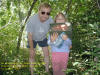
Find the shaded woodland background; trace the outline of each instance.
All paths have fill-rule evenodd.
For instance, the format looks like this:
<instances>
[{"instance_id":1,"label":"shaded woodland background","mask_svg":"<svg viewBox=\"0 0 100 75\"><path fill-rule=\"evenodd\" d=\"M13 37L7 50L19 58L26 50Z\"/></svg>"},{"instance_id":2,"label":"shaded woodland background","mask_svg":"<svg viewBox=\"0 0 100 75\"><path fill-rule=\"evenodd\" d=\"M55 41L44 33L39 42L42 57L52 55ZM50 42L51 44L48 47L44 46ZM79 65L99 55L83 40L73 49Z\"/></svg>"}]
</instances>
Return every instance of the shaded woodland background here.
<instances>
[{"instance_id":1,"label":"shaded woodland background","mask_svg":"<svg viewBox=\"0 0 100 75\"><path fill-rule=\"evenodd\" d=\"M0 0L0 75L30 75L28 61L29 51L26 47L27 43L27 35L25 31L25 24L30 15L32 15L38 11L39 4L42 2L47 2L52 6L52 10L51 15L53 19L54 17L57 13L58 12L62 11L68 18L72 25L72 41L73 47L71 50L68 65L68 69L64 72L68 75L100 75L100 32L100 0ZM47 75L44 69L43 55L41 49L42 48L37 47L36 64L34 68L37 75ZM52 74L52 69L50 64L50 70Z\"/></svg>"}]
</instances>

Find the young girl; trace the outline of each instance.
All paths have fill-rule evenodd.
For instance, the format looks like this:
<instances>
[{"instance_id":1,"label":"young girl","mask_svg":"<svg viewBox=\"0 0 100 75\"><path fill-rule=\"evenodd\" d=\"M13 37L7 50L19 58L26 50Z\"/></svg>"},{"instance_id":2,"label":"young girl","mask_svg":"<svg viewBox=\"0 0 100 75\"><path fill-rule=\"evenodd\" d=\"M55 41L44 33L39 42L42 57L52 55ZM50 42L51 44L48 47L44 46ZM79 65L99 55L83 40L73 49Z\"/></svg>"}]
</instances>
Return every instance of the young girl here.
<instances>
[{"instance_id":1,"label":"young girl","mask_svg":"<svg viewBox=\"0 0 100 75\"><path fill-rule=\"evenodd\" d=\"M51 62L52 61L53 75L67 75L63 72L67 69L67 64L69 55L70 49L72 45L71 40L68 38L66 34L63 34L61 38L63 39L63 42L61 46L59 47L58 48L55 44L54 46L55 39L56 41L60 35L61 37L61 33L59 36L57 32L54 32L54 33L50 35L48 39L48 44L51 46L52 54L51 60L52 58ZM55 23L65 23L66 21L65 16L61 13L57 14L57 16L55 18ZM64 27L66 28L62 30L64 30L68 28ZM57 30L56 26L55 29L56 30ZM59 27L58 24L57 27ZM58 29L59 31L59 28Z\"/></svg>"}]
</instances>

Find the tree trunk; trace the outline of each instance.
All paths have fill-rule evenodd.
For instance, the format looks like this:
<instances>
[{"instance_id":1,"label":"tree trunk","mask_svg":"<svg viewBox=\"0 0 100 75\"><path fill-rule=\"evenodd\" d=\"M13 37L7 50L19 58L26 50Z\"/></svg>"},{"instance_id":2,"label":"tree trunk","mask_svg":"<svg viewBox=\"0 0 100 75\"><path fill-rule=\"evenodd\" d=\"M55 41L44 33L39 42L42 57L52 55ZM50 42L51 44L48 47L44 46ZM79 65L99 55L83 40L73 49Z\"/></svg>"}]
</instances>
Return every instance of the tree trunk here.
<instances>
[{"instance_id":1,"label":"tree trunk","mask_svg":"<svg viewBox=\"0 0 100 75\"><path fill-rule=\"evenodd\" d=\"M69 0L66 8L66 14L67 14L70 8L70 6L72 2L72 0Z\"/></svg>"},{"instance_id":2,"label":"tree trunk","mask_svg":"<svg viewBox=\"0 0 100 75\"><path fill-rule=\"evenodd\" d=\"M37 1L38 0L33 0L33 2L29 11L28 14L27 19L26 17L25 21L23 25L21 25L21 30L20 28L19 35L17 45L17 52L19 52L20 45L22 36L23 31L25 27L26 23L28 19L31 14L32 8L33 10L34 5Z\"/></svg>"}]
</instances>

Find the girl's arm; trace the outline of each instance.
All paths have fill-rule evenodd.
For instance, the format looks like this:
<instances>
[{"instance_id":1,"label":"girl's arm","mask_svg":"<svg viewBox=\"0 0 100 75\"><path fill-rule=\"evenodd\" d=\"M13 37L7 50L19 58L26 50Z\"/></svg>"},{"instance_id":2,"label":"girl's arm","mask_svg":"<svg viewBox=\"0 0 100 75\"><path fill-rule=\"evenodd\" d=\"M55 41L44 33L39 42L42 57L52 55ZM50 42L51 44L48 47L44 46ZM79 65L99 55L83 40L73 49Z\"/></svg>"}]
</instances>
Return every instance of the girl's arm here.
<instances>
[{"instance_id":1,"label":"girl's arm","mask_svg":"<svg viewBox=\"0 0 100 75\"><path fill-rule=\"evenodd\" d=\"M72 42L70 38L67 38L67 40L65 40L65 44L69 46L70 50L72 47Z\"/></svg>"}]
</instances>

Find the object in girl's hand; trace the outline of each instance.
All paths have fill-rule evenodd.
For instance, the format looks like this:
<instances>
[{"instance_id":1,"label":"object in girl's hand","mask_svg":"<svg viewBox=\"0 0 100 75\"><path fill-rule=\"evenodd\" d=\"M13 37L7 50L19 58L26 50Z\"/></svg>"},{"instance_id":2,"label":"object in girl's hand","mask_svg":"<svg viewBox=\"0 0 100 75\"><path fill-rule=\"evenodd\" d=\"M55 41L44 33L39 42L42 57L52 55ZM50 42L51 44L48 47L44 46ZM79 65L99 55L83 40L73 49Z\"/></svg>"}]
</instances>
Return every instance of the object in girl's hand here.
<instances>
[{"instance_id":1,"label":"object in girl's hand","mask_svg":"<svg viewBox=\"0 0 100 75\"><path fill-rule=\"evenodd\" d=\"M52 26L51 31L67 31L69 26L70 26L70 23L68 22L64 23L57 23L51 24Z\"/></svg>"}]
</instances>

